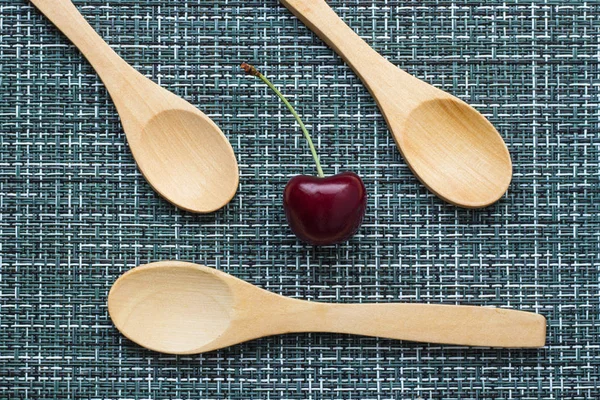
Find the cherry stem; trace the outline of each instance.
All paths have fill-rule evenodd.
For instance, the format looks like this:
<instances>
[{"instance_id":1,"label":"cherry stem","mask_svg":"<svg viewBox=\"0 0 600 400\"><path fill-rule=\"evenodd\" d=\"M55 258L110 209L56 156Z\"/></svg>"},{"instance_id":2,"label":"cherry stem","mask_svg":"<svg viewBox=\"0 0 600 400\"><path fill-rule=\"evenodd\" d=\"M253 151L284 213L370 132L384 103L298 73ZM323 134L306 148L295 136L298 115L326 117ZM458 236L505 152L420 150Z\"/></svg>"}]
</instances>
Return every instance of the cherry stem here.
<instances>
[{"instance_id":1,"label":"cherry stem","mask_svg":"<svg viewBox=\"0 0 600 400\"><path fill-rule=\"evenodd\" d=\"M307 141L316 165L318 176L323 178L324 174L314 145L311 137L302 120L294 108L280 91L262 74L253 66L246 63L242 63L241 68L249 75L255 76L261 79L264 83L268 85L287 107L298 123Z\"/></svg>"}]
</instances>

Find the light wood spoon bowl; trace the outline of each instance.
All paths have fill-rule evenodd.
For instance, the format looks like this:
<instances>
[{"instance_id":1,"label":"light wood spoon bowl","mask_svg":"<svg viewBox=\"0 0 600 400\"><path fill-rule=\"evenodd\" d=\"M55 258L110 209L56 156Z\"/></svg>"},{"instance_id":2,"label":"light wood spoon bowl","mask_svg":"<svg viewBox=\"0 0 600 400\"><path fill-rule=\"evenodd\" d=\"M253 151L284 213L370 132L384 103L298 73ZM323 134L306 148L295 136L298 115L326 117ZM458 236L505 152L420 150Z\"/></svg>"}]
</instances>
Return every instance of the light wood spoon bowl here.
<instances>
[{"instance_id":1,"label":"light wood spoon bowl","mask_svg":"<svg viewBox=\"0 0 600 400\"><path fill-rule=\"evenodd\" d=\"M103 41L69 0L30 0L33 4L53 22L79 49L92 65L104 83L116 106L133 155L142 173L153 188L166 199L180 208L193 212L204 213L215 211L228 203L236 193L239 181L237 160L230 144L220 129L210 118L186 101L156 84L139 73L116 54L107 43Z\"/></svg>"},{"instance_id":2,"label":"light wood spoon bowl","mask_svg":"<svg viewBox=\"0 0 600 400\"><path fill-rule=\"evenodd\" d=\"M413 172L425 186L442 199L456 205L469 208L485 207L497 201L505 193L512 178L512 164L506 144L491 123L475 109L461 100L412 76L393 65L374 50L340 19L324 0L279 0L345 60L361 79L376 101L386 121L396 143L405 160Z\"/></svg>"},{"instance_id":3,"label":"light wood spoon bowl","mask_svg":"<svg viewBox=\"0 0 600 400\"><path fill-rule=\"evenodd\" d=\"M332 332L382 337L404 340L474 346L505 347L540 347L545 345L546 320L543 316L533 313L503 309L466 306L391 303L377 304L331 304L305 301L284 297L261 289L218 270L187 262L169 261L154 263L135 268L121 276L114 284L108 296L108 309L115 326L127 337L140 345L155 351L174 354L192 354L214 350L261 337L294 332Z\"/></svg>"}]
</instances>

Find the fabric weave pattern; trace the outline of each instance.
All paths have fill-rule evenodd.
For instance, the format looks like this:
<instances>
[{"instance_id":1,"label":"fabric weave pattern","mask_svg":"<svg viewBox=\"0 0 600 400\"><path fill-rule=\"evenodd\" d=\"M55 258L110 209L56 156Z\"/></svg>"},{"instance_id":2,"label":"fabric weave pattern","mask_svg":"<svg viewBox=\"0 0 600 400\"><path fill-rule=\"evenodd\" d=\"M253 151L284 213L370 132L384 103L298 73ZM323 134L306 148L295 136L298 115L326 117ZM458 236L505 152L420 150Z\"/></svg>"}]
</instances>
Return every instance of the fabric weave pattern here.
<instances>
[{"instance_id":1,"label":"fabric weave pattern","mask_svg":"<svg viewBox=\"0 0 600 400\"><path fill-rule=\"evenodd\" d=\"M464 210L441 202L416 180L402 159L371 96L348 66L275 0L73 0L87 20L118 53L142 73L202 109L223 129L237 153L241 176L240 190L229 206L214 214L199 216L178 210L155 194L137 170L113 104L97 75L75 47L26 0L0 0L0 399L551 399L600 399L600 1L473 1L329 0L340 16L381 54L414 75L471 103L491 120L507 142L514 163L514 179L505 198L484 210ZM282 295L323 302L420 302L507 307L542 313L548 318L547 347L537 350L478 349L329 334L295 334L265 338L207 354L177 357L146 351L121 336L111 323L106 310L106 294L119 275L137 265L172 258L209 265ZM298 242L285 224L281 197L286 181L298 173L314 174L310 153L290 114L262 84L238 69L242 60L255 64L292 100L313 134L326 174L352 169L363 177L370 195L365 223L353 241L319 250Z\"/></svg>"}]
</instances>

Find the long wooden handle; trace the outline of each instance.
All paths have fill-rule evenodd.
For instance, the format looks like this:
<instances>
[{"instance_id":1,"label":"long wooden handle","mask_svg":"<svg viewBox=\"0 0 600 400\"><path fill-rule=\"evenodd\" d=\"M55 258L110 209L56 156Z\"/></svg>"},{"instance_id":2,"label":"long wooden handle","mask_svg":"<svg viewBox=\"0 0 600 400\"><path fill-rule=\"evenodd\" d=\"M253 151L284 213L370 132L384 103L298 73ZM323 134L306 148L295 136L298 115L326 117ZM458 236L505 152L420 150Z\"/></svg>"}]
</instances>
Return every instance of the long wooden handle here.
<instances>
[{"instance_id":1,"label":"long wooden handle","mask_svg":"<svg viewBox=\"0 0 600 400\"><path fill-rule=\"evenodd\" d=\"M415 79L407 73L395 67L372 48L347 25L338 16L324 0L279 0L286 7L340 56L355 72L371 92L384 82L386 77L384 71L394 69L394 79ZM397 70L401 71L400 75Z\"/></svg>"},{"instance_id":2,"label":"long wooden handle","mask_svg":"<svg viewBox=\"0 0 600 400\"><path fill-rule=\"evenodd\" d=\"M485 307L399 303L377 304L329 304L310 302L294 302L293 311L288 308L286 312L290 317L285 318L286 331L299 332L329 332L353 334L422 342L475 346L514 348L531 348L544 346L546 334L546 319L538 314L520 311Z\"/></svg>"},{"instance_id":3,"label":"long wooden handle","mask_svg":"<svg viewBox=\"0 0 600 400\"><path fill-rule=\"evenodd\" d=\"M89 61L110 91L115 89L127 82L130 74L136 71L115 53L107 43L100 37L79 12L70 0L30 0L61 32L67 36Z\"/></svg>"}]
</instances>

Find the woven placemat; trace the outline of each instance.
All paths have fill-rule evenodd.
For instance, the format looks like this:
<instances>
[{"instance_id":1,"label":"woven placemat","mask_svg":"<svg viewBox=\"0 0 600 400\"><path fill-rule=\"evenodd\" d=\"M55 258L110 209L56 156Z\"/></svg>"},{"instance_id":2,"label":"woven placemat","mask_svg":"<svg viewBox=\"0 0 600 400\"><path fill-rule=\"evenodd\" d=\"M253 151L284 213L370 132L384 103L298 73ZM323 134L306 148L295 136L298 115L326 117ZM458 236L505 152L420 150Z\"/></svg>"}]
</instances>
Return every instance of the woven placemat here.
<instances>
[{"instance_id":1,"label":"woven placemat","mask_svg":"<svg viewBox=\"0 0 600 400\"><path fill-rule=\"evenodd\" d=\"M372 97L349 68L276 0L74 0L81 12L120 55L147 76L201 108L222 127L237 153L241 175L240 191L226 208L212 215L198 216L178 210L155 194L136 168L114 107L103 85L80 53L26 0L0 0L0 399L471 399L600 399L600 3L596 1L454 1L330 0L331 7L380 53L413 74L473 104L493 122L507 142L514 162L514 179L506 196L498 204L482 210L464 210L446 204L427 191L413 176L399 154ZM176 357L146 351L121 336L111 323L106 310L107 291L118 276L136 265L169 258L207 264L285 296L329 302L419 302L499 306L543 313L548 319L547 347L537 350L478 349L329 334L294 334L267 338L202 355ZM298 242L286 226L280 194L291 175L315 172L310 155L289 113L261 83L238 70L242 60L256 64L291 98L312 130L327 174L349 169L362 175L370 193L365 224L352 241L335 247L316 249Z\"/></svg>"}]
</instances>

